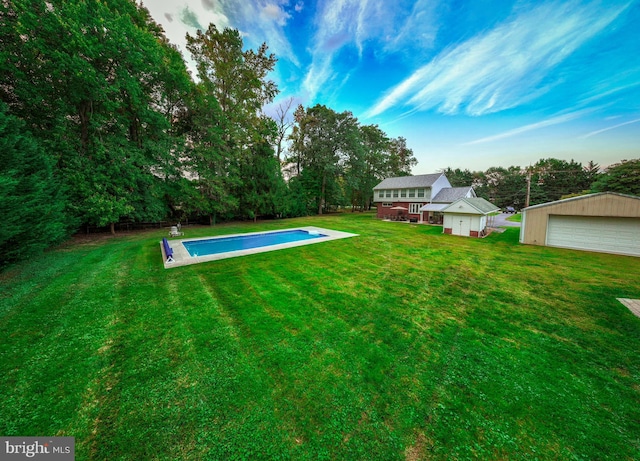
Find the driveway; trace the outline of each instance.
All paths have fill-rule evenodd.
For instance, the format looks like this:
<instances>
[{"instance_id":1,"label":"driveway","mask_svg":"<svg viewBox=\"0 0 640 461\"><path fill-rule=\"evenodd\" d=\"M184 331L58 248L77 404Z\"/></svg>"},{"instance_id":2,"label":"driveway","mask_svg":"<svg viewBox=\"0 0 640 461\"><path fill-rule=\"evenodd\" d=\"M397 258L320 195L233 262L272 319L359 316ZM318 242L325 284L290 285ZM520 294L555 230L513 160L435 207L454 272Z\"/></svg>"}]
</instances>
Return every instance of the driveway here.
<instances>
[{"instance_id":1,"label":"driveway","mask_svg":"<svg viewBox=\"0 0 640 461\"><path fill-rule=\"evenodd\" d=\"M493 217L493 227L520 227L522 223L509 221L505 219L514 215L510 213L502 213Z\"/></svg>"}]
</instances>

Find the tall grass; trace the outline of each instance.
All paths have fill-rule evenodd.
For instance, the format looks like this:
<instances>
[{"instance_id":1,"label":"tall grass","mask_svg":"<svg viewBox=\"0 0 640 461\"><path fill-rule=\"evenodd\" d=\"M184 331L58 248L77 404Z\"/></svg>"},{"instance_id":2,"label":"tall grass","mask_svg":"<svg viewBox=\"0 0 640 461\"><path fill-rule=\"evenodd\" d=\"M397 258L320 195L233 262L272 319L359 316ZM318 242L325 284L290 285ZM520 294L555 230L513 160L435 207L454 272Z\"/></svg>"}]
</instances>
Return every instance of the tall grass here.
<instances>
[{"instance_id":1,"label":"tall grass","mask_svg":"<svg viewBox=\"0 0 640 461\"><path fill-rule=\"evenodd\" d=\"M480 240L441 234L442 228L376 221L370 214L346 214L303 219L186 229L189 237L312 225L361 234L354 238L167 270L163 269L158 242L164 233L157 231L71 244L16 267L2 276L0 306L0 433L6 435L74 435L78 460L205 459L443 459L595 459L630 460L640 458L640 322L615 297L640 298L640 258L518 245L518 228Z\"/></svg>"}]
</instances>

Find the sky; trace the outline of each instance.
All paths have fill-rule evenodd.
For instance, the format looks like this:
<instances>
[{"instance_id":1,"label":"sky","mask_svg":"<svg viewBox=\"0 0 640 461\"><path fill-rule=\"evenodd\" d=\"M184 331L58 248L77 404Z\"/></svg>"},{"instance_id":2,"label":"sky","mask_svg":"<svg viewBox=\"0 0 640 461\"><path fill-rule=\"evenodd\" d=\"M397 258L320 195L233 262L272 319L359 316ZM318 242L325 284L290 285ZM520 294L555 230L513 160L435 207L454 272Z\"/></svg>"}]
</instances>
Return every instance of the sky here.
<instances>
[{"instance_id":1,"label":"sky","mask_svg":"<svg viewBox=\"0 0 640 461\"><path fill-rule=\"evenodd\" d=\"M278 61L270 78L277 83L280 93L268 111L290 99L306 107L322 104L338 112L351 111L362 125L377 125L391 137L404 137L418 161L413 174L433 173L448 167L484 171L490 167L527 166L547 157L576 161L585 165L591 160L603 167L640 155L640 0L567 1L443 0L143 0L143 4L164 29L169 40L181 50L195 77L184 37L206 29L210 23L239 30L246 48L256 49L265 42Z\"/></svg>"}]
</instances>

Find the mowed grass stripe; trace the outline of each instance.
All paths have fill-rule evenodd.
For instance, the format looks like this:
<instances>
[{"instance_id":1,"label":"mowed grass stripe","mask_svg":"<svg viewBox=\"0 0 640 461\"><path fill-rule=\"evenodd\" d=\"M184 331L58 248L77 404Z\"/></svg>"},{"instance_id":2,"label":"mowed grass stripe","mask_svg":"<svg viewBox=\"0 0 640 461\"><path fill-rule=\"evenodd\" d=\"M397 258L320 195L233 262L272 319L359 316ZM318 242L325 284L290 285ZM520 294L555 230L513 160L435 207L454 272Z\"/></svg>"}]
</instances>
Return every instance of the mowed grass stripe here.
<instances>
[{"instance_id":1,"label":"mowed grass stripe","mask_svg":"<svg viewBox=\"0 0 640 461\"><path fill-rule=\"evenodd\" d=\"M15 284L50 288L50 295L64 304L60 317L70 308L78 328L90 332L90 345L77 365L78 397L64 387L36 402L30 391L48 388L47 375L37 375L33 384L29 369L2 356L0 372L29 385L0 409L0 422L16 434L32 430L36 420L43 427L76 437L79 459L614 459L636 459L640 416L640 324L614 297L640 297L635 279L640 269L639 259L517 245L517 228L480 240L443 236L440 228L378 222L369 215L350 214L271 222L188 229L189 237L312 225L357 233L361 237L164 271L159 253L160 231L109 239L99 244L72 247L44 256L61 267L37 281L14 268ZM0 306L17 319L22 308L43 314L47 306L24 287L15 286L24 303ZM92 284L66 295L55 285L78 284L85 272ZM38 359L23 341L9 343L27 362ZM29 338L28 326L14 321L10 331L17 337ZM84 317L75 312L79 304L103 304ZM69 261L68 254L86 256L91 265ZM74 347L79 343L65 336L56 347ZM12 420L27 401L26 417ZM51 403L54 397L65 402L63 407ZM122 259L103 261L110 254Z\"/></svg>"},{"instance_id":2,"label":"mowed grass stripe","mask_svg":"<svg viewBox=\"0 0 640 461\"><path fill-rule=\"evenodd\" d=\"M20 427L26 426L31 428L33 434L58 434L71 424L75 414L81 406L80 396L100 367L95 354L105 339L104 326L111 307L105 300L105 287L102 282L102 277L114 277L122 255L117 251L104 248L84 260L76 260L75 264L65 264L64 269L57 278L37 282L40 291L23 300L1 324L3 365L10 369L2 375L4 396L6 402L21 401L22 405L9 405L15 412L1 422L6 425L2 433L12 433ZM47 409L42 408L42 402L47 402Z\"/></svg>"}]
</instances>

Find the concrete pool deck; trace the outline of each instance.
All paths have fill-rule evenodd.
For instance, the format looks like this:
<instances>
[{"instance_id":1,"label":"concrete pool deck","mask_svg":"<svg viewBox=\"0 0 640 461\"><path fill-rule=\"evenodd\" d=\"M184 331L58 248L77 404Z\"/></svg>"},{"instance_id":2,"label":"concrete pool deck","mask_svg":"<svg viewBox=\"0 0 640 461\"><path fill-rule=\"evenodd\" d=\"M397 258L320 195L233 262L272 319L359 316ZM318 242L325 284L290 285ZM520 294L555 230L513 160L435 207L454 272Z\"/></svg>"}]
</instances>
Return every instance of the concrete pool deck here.
<instances>
[{"instance_id":1,"label":"concrete pool deck","mask_svg":"<svg viewBox=\"0 0 640 461\"><path fill-rule=\"evenodd\" d=\"M311 226L304 227L288 228L269 231L265 231L212 236L193 238L168 240L169 245L173 251L173 262L166 262L167 258L161 241L160 244L165 269L237 257L301 246L358 236L358 234L349 233ZM323 237L255 248L201 256L191 256L182 242L224 238L240 236L274 233L291 230L302 230L310 232L316 232L324 235Z\"/></svg>"}]
</instances>

